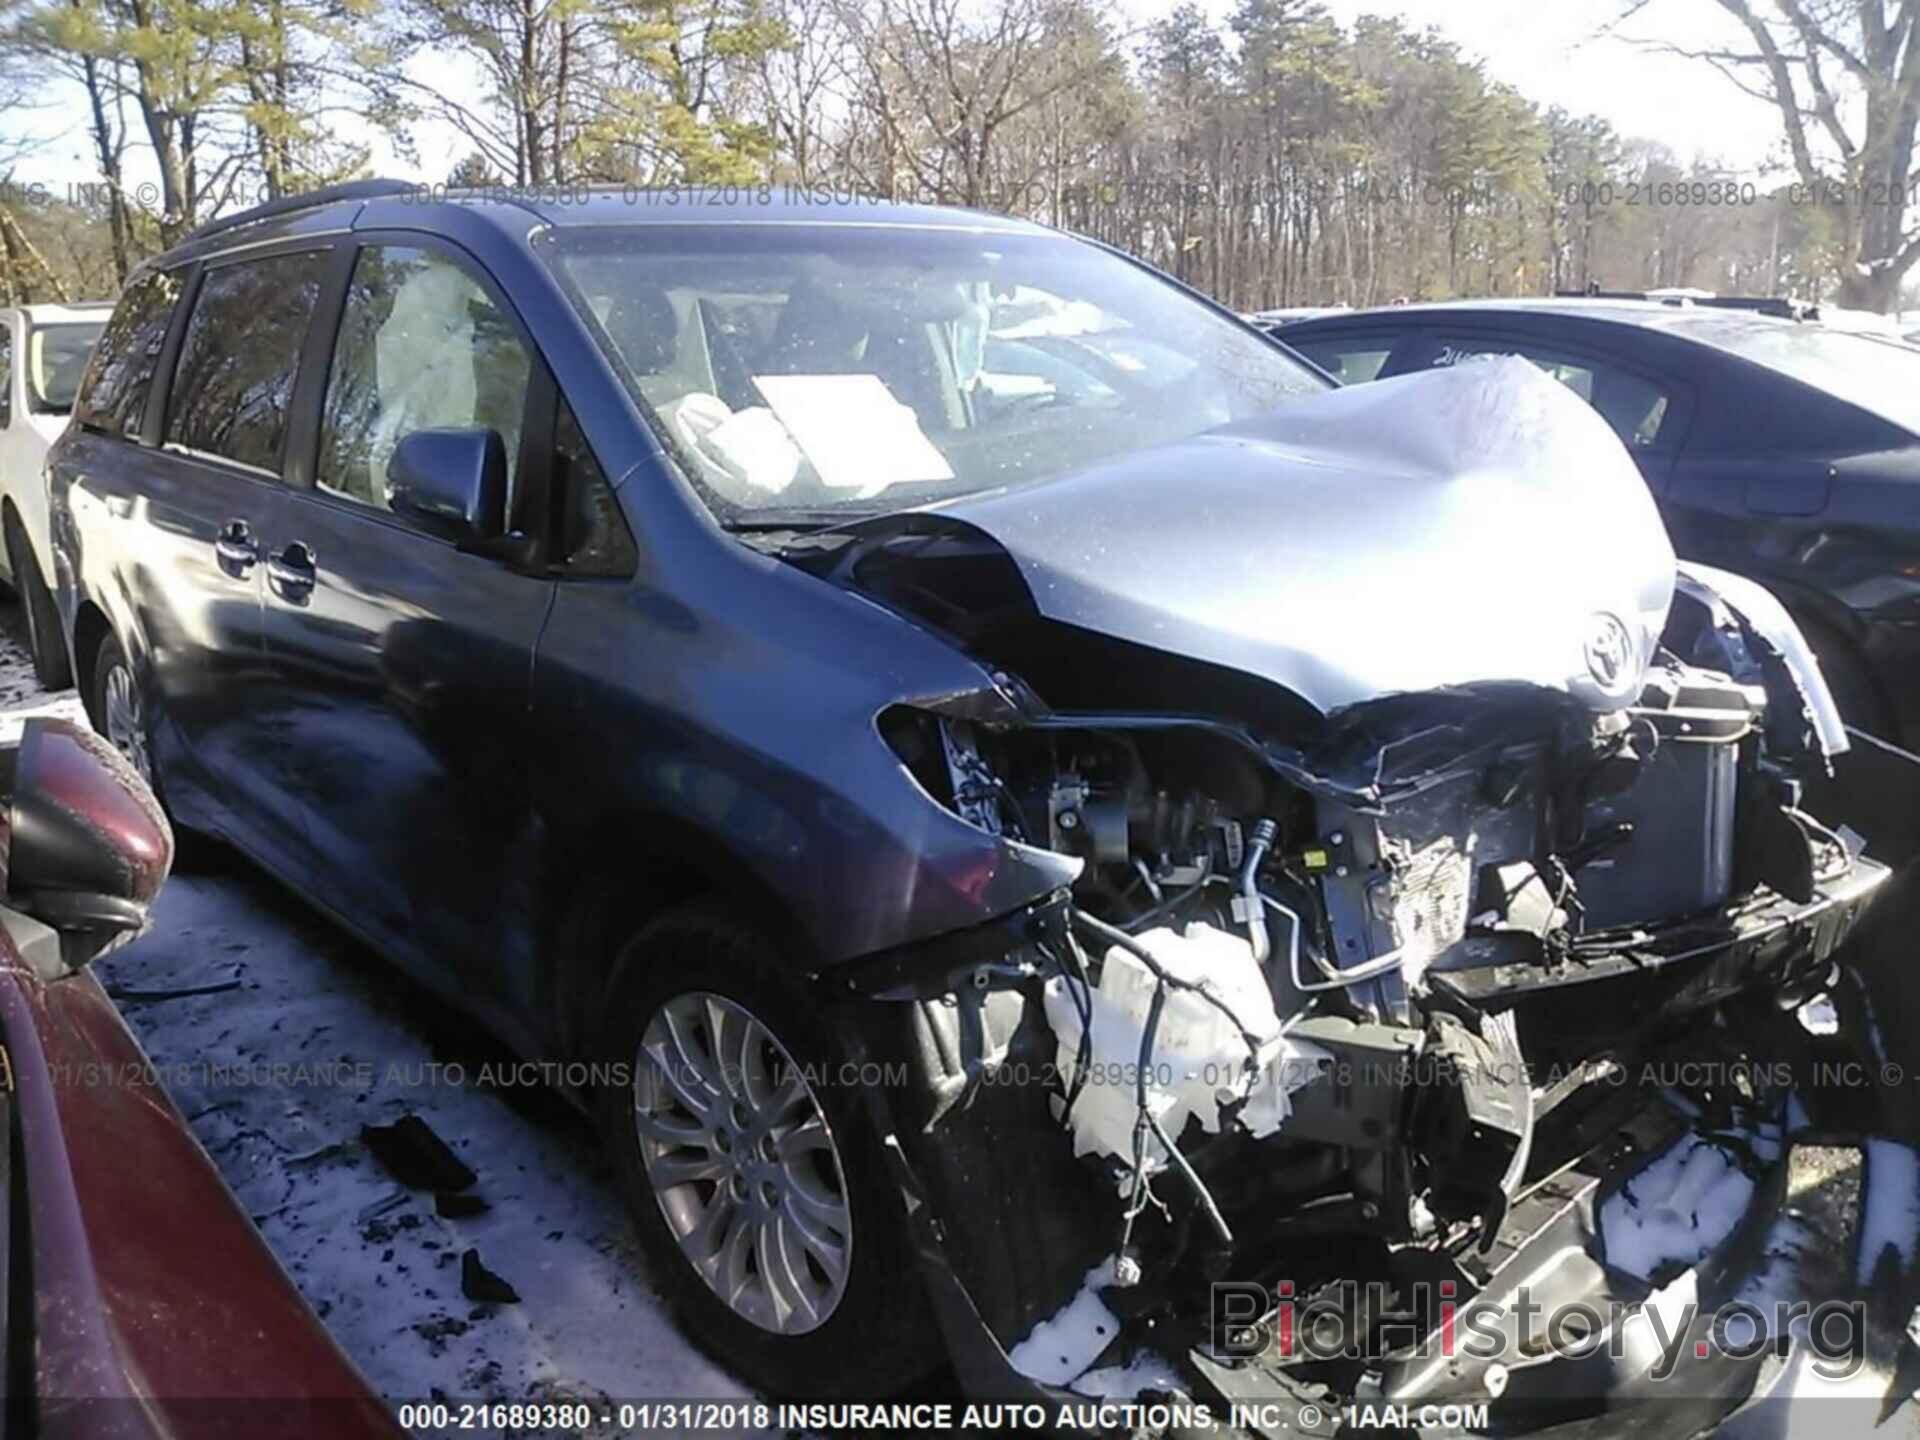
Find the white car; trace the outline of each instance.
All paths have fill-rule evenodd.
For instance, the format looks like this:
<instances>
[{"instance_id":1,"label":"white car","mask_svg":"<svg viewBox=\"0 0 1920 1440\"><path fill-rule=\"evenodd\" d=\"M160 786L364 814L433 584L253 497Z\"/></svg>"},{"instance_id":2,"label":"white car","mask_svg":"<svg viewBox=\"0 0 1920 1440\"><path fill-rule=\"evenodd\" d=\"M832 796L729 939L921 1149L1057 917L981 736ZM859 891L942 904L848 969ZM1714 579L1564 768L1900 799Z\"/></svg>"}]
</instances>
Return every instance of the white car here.
<instances>
[{"instance_id":1,"label":"white car","mask_svg":"<svg viewBox=\"0 0 1920 1440\"><path fill-rule=\"evenodd\" d=\"M66 427L73 399L94 344L111 312L110 302L68 305L42 304L0 310L0 542L0 571L18 592L27 619L35 667L43 684L62 689L71 678L46 577L52 573L44 463L47 449Z\"/></svg>"}]
</instances>

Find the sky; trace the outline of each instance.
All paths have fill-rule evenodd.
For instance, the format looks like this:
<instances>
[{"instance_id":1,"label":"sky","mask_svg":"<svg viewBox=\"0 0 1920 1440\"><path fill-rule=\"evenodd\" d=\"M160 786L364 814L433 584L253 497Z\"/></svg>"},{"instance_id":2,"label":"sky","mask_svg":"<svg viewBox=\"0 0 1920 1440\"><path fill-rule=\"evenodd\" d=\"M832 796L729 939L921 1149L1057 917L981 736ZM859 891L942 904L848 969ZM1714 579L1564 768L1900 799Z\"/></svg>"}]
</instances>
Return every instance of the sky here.
<instances>
[{"instance_id":1,"label":"sky","mask_svg":"<svg viewBox=\"0 0 1920 1440\"><path fill-rule=\"evenodd\" d=\"M1748 96L1701 62L1659 53L1649 41L1704 48L1739 41L1739 29L1713 0L1647 0L1623 26L1612 24L1630 0L1324 0L1337 19L1349 25L1362 14L1396 15L1415 27L1436 29L1485 62L1489 73L1541 104L1605 116L1623 136L1660 141L1685 162L1698 155L1743 171L1757 171L1783 162L1777 117L1767 104ZM42 104L0 117L0 141L30 135L38 143L14 168L15 181L58 187L93 176L78 92L50 91ZM445 125L429 124L415 128L421 164L409 163L375 138L374 173L438 182L470 146ZM412 67L416 78L433 82L462 99L477 98L451 67L422 59ZM1174 0L1115 0L1129 24L1142 27L1171 10ZM139 153L130 156L130 181L150 181L153 169ZM1202 0L1208 10L1224 20L1234 0Z\"/></svg>"},{"instance_id":2,"label":"sky","mask_svg":"<svg viewBox=\"0 0 1920 1440\"><path fill-rule=\"evenodd\" d=\"M1628 7L1625 0L1340 0L1327 0L1329 10L1346 25L1362 14L1396 15L1415 27L1433 27L1485 61L1489 73L1544 106L1557 104L1571 112L1602 114L1624 136L1660 141L1685 161L1699 155L1746 171L1784 160L1777 114L1769 104L1749 96L1701 61L1660 53L1645 42L1662 42L1690 49L1738 46L1744 31L1712 0L1650 0L1615 32L1611 24Z\"/></svg>"}]
</instances>

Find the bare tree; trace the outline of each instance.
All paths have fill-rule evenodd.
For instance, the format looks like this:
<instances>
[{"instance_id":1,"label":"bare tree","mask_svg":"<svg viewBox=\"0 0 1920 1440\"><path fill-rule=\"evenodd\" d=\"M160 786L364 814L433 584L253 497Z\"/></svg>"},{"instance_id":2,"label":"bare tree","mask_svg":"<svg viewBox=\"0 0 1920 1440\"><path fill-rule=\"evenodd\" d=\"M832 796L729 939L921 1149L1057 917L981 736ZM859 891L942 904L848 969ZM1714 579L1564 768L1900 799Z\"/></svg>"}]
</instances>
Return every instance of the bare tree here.
<instances>
[{"instance_id":1,"label":"bare tree","mask_svg":"<svg viewBox=\"0 0 1920 1440\"><path fill-rule=\"evenodd\" d=\"M1712 0L1738 25L1742 43L1718 47L1686 47L1658 40L1640 42L1649 48L1693 58L1711 66L1743 91L1773 105L1797 176L1801 203L1826 210L1835 218L1842 255L1837 294L1841 303L1883 312L1896 304L1902 282L1920 257L1920 231L1909 225L1916 125L1920 103L1920 0ZM1635 0L1622 15L1623 20L1642 11L1647 0Z\"/></svg>"},{"instance_id":2,"label":"bare tree","mask_svg":"<svg viewBox=\"0 0 1920 1440\"><path fill-rule=\"evenodd\" d=\"M1105 54L1077 54L1055 42L1077 28L1083 11L1073 0L995 0L983 10L965 0L870 0L870 4L841 8L864 68L859 106L878 126L884 160L881 188L891 191L904 179L923 197L974 206L988 203L997 143L1011 124L1063 90L1083 82L1110 62Z\"/></svg>"}]
</instances>

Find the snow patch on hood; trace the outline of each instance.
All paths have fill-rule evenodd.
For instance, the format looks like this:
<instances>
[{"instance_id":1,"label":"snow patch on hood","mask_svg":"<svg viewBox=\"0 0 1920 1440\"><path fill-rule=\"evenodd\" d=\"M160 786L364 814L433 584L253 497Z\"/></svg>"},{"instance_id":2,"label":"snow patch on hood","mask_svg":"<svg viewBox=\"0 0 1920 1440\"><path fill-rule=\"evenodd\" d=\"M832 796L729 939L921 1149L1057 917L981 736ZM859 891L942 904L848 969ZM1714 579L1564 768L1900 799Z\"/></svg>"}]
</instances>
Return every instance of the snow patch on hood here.
<instances>
[{"instance_id":1,"label":"snow patch on hood","mask_svg":"<svg viewBox=\"0 0 1920 1440\"><path fill-rule=\"evenodd\" d=\"M1097 464L1064 477L945 503L939 513L978 527L1010 553L1046 617L1255 674L1285 686L1325 712L1389 694L1492 681L1534 682L1609 709L1636 694L1673 597L1675 558L1645 483L1610 427L1575 395L1522 359L1500 359L1290 399L1268 415Z\"/></svg>"}]
</instances>

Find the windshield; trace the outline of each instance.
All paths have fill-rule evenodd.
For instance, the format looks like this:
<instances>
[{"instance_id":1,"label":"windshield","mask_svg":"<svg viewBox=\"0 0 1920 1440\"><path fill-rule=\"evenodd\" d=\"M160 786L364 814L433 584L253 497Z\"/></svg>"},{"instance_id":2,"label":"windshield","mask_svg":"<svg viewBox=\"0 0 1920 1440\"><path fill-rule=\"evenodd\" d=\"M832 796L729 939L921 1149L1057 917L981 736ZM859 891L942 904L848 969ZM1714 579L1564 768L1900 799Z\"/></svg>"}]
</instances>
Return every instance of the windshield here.
<instances>
[{"instance_id":1,"label":"windshield","mask_svg":"<svg viewBox=\"0 0 1920 1440\"><path fill-rule=\"evenodd\" d=\"M61 414L69 413L93 345L104 327L105 316L99 321L36 326L32 331L29 342L28 387L33 410Z\"/></svg>"},{"instance_id":2,"label":"windshield","mask_svg":"<svg viewBox=\"0 0 1920 1440\"><path fill-rule=\"evenodd\" d=\"M752 525L802 517L826 523L1038 479L1258 414L1290 394L1324 389L1325 383L1275 345L1124 259L1062 236L878 226L771 225L647 226L548 232L541 242L564 287L696 486L724 522Z\"/></svg>"}]
</instances>

